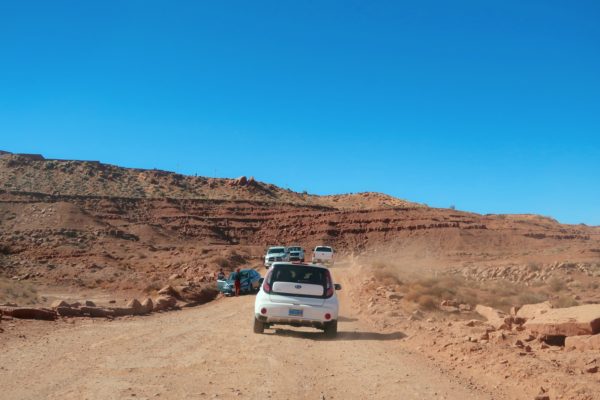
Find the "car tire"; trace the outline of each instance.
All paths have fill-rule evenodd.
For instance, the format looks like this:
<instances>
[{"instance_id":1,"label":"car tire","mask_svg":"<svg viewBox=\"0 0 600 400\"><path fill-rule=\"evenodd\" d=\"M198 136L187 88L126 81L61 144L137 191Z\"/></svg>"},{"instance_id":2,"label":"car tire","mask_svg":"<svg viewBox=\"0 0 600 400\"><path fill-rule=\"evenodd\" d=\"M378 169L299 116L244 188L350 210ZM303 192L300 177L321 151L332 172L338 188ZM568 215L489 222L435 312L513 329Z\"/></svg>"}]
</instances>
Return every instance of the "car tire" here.
<instances>
[{"instance_id":1,"label":"car tire","mask_svg":"<svg viewBox=\"0 0 600 400\"><path fill-rule=\"evenodd\" d=\"M265 325L264 323L260 321L255 318L254 320L254 324L253 331L255 333L260 334L264 333Z\"/></svg>"},{"instance_id":2,"label":"car tire","mask_svg":"<svg viewBox=\"0 0 600 400\"><path fill-rule=\"evenodd\" d=\"M329 338L335 338L337 334L337 320L325 323L324 330L325 336Z\"/></svg>"}]
</instances>

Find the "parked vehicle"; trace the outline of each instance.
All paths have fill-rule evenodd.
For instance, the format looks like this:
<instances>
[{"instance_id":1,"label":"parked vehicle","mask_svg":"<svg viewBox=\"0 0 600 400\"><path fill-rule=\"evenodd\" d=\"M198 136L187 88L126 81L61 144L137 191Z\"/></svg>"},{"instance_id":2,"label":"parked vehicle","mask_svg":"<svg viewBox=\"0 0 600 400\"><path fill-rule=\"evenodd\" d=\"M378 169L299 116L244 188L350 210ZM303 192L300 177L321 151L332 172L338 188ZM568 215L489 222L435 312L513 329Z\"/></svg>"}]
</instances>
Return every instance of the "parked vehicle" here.
<instances>
[{"instance_id":1,"label":"parked vehicle","mask_svg":"<svg viewBox=\"0 0 600 400\"><path fill-rule=\"evenodd\" d=\"M332 265L334 264L334 252L332 247L328 246L316 246L313 252L312 261L314 263L320 263Z\"/></svg>"},{"instance_id":2,"label":"parked vehicle","mask_svg":"<svg viewBox=\"0 0 600 400\"><path fill-rule=\"evenodd\" d=\"M259 290L262 277L258 272L252 269L242 269L240 272L240 289L241 293L253 293ZM235 293L235 281L237 274L234 270L227 279L221 279L217 280L217 289L228 296Z\"/></svg>"},{"instance_id":3,"label":"parked vehicle","mask_svg":"<svg viewBox=\"0 0 600 400\"><path fill-rule=\"evenodd\" d=\"M272 263L277 262L288 261L288 254L285 247L281 246L273 246L268 248L267 252L264 259L264 266L268 269Z\"/></svg>"},{"instance_id":4,"label":"parked vehicle","mask_svg":"<svg viewBox=\"0 0 600 400\"><path fill-rule=\"evenodd\" d=\"M289 246L287 247L288 255L288 260L291 261L297 261L304 262L305 260L305 252L303 248L299 246Z\"/></svg>"},{"instance_id":5,"label":"parked vehicle","mask_svg":"<svg viewBox=\"0 0 600 400\"><path fill-rule=\"evenodd\" d=\"M328 337L336 337L339 305L336 290L341 290L341 286L333 283L331 273L327 267L303 264L281 263L274 263L264 279L260 290L256 297L255 304L254 333L263 333L265 328L275 325L308 326L323 330Z\"/></svg>"}]
</instances>

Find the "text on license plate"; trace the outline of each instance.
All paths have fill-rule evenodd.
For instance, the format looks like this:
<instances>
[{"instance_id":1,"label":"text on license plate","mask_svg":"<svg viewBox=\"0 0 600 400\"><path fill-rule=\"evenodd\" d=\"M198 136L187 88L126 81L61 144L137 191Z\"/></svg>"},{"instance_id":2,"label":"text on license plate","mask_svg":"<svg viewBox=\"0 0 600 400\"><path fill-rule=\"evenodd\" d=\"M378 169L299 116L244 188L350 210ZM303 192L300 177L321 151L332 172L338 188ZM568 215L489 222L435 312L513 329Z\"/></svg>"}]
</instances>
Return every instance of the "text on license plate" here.
<instances>
[{"instance_id":1,"label":"text on license plate","mask_svg":"<svg viewBox=\"0 0 600 400\"><path fill-rule=\"evenodd\" d=\"M289 309L289 316L303 316L303 310L301 309Z\"/></svg>"}]
</instances>

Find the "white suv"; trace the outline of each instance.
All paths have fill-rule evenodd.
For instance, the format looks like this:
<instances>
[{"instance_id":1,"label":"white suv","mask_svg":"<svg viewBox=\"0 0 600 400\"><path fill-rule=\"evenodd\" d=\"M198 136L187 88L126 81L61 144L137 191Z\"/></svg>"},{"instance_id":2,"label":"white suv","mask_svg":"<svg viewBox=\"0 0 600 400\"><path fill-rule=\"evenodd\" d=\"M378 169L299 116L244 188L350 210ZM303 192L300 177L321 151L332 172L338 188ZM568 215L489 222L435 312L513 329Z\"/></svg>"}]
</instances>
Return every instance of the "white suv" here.
<instances>
[{"instance_id":1,"label":"white suv","mask_svg":"<svg viewBox=\"0 0 600 400\"><path fill-rule=\"evenodd\" d=\"M333 283L330 271L325 267L314 265L283 263L273 263L262 283L261 289L256 297L255 304L254 333L263 333L265 328L275 325L308 326L323 329L328 337L335 337L337 333L338 310L339 306L335 290L341 290L341 285Z\"/></svg>"},{"instance_id":2,"label":"white suv","mask_svg":"<svg viewBox=\"0 0 600 400\"><path fill-rule=\"evenodd\" d=\"M264 266L268 269L271 265L271 264L275 262L288 261L288 253L286 247L280 246L273 246L268 248L267 252L264 258Z\"/></svg>"}]
</instances>

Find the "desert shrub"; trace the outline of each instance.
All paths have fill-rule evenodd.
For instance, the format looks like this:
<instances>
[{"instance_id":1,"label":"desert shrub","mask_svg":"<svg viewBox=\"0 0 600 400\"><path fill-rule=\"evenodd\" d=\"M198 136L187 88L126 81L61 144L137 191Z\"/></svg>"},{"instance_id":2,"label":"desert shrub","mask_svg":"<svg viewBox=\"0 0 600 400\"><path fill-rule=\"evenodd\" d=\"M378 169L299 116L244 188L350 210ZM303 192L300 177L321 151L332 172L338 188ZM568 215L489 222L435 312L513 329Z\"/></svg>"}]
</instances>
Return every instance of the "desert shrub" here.
<instances>
[{"instance_id":1,"label":"desert shrub","mask_svg":"<svg viewBox=\"0 0 600 400\"><path fill-rule=\"evenodd\" d=\"M551 301L552 305L557 308L562 308L571 307L579 305L578 301L576 301L573 297L567 296L559 296L559 297Z\"/></svg>"},{"instance_id":2,"label":"desert shrub","mask_svg":"<svg viewBox=\"0 0 600 400\"><path fill-rule=\"evenodd\" d=\"M541 267L538 263L532 262L531 262L527 264L527 269L532 272L535 272L540 271Z\"/></svg>"},{"instance_id":3,"label":"desert shrub","mask_svg":"<svg viewBox=\"0 0 600 400\"><path fill-rule=\"evenodd\" d=\"M558 292L564 290L566 287L565 281L557 277L551 277L553 278L549 279L548 284L551 290L555 291L553 292Z\"/></svg>"},{"instance_id":4,"label":"desert shrub","mask_svg":"<svg viewBox=\"0 0 600 400\"><path fill-rule=\"evenodd\" d=\"M149 293L160 290L162 287L161 283L158 281L154 281L150 283L143 289L144 293Z\"/></svg>"},{"instance_id":5,"label":"desert shrub","mask_svg":"<svg viewBox=\"0 0 600 400\"><path fill-rule=\"evenodd\" d=\"M9 246L5 244L0 244L0 255L9 255L11 254L11 250L10 246Z\"/></svg>"},{"instance_id":6,"label":"desert shrub","mask_svg":"<svg viewBox=\"0 0 600 400\"><path fill-rule=\"evenodd\" d=\"M432 309L436 308L439 303L437 299L434 297L430 295L422 295L420 296L419 296L416 302L421 308L426 309Z\"/></svg>"},{"instance_id":7,"label":"desert shrub","mask_svg":"<svg viewBox=\"0 0 600 400\"><path fill-rule=\"evenodd\" d=\"M215 264L221 268L222 268L226 269L230 267L230 263L229 260L224 257L220 256L214 259Z\"/></svg>"},{"instance_id":8,"label":"desert shrub","mask_svg":"<svg viewBox=\"0 0 600 400\"><path fill-rule=\"evenodd\" d=\"M17 281L10 279L0 278L0 302L14 302L20 305L28 305L37 303L38 299L37 291L33 283L22 281Z\"/></svg>"},{"instance_id":9,"label":"desert shrub","mask_svg":"<svg viewBox=\"0 0 600 400\"><path fill-rule=\"evenodd\" d=\"M545 293L541 292L526 291L521 293L517 297L517 304L521 305L528 304L534 304L542 302L546 300L548 296Z\"/></svg>"},{"instance_id":10,"label":"desert shrub","mask_svg":"<svg viewBox=\"0 0 600 400\"><path fill-rule=\"evenodd\" d=\"M395 268L391 265L384 262L378 261L371 264L372 272L377 281L384 285L402 285L402 282L399 278L398 273Z\"/></svg>"}]
</instances>

